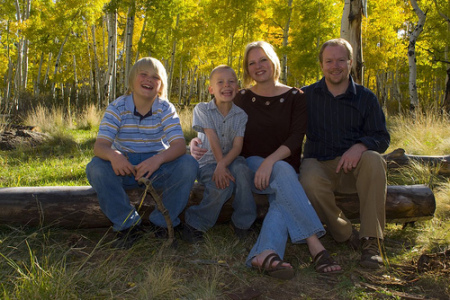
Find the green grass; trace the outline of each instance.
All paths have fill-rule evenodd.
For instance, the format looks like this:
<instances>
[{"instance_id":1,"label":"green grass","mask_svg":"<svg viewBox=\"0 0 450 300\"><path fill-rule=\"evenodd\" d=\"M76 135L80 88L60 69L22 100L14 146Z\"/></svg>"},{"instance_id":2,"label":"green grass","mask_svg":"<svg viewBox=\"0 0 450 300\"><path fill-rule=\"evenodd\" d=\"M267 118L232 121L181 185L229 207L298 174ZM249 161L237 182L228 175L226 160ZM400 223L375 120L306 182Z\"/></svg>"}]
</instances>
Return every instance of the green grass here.
<instances>
[{"instance_id":1,"label":"green grass","mask_svg":"<svg viewBox=\"0 0 450 300\"><path fill-rule=\"evenodd\" d=\"M287 282L275 280L246 267L244 261L255 240L255 236L243 243L234 238L227 224L219 224L207 232L205 242L191 245L179 240L177 248L162 248L163 241L153 238L150 232L130 250L114 250L109 246L114 236L109 228L89 229L67 229L52 227L14 227L3 225L0 229L0 293L3 299L228 299L232 296L244 298L252 293L258 299L399 299L425 296L435 299L448 299L450 295L449 268L437 268L425 273L418 273L417 262L422 253L433 254L449 249L450 237L450 179L439 176L436 168L415 164L388 173L389 184L426 184L432 188L436 197L437 209L433 220L416 222L414 227L401 224L387 224L385 249L387 254L386 269L369 272L358 267L359 252L349 251L345 245L337 244L327 235L320 240L344 268L344 274L339 276L321 276L314 271L306 245L287 245L285 258L295 266L298 276ZM92 149L99 123L91 116L102 115L92 109L86 116L65 117L62 112L53 114L56 121L46 117L53 115L46 110L39 115L46 116L45 121L29 118L42 129L46 128L51 138L40 146L0 152L0 187L67 185L88 185L84 171L93 154ZM410 154L429 155L441 155L450 153L446 140L450 133L450 120L432 116L413 119L400 116L388 119L393 141L389 151L402 147ZM189 124L192 114L186 107L180 114L183 124Z\"/></svg>"}]
</instances>

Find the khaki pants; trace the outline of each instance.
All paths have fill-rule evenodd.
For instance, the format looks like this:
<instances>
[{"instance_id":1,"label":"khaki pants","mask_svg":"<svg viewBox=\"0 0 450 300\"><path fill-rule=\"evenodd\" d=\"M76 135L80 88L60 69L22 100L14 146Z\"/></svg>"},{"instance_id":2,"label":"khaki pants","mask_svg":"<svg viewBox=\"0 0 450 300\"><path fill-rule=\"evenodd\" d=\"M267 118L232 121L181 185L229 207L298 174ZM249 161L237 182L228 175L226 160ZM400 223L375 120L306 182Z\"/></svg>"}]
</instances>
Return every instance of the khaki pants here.
<instances>
[{"instance_id":1,"label":"khaki pants","mask_svg":"<svg viewBox=\"0 0 450 300\"><path fill-rule=\"evenodd\" d=\"M345 174L342 170L338 173L335 173L340 157L333 160L325 161L321 161L311 158L302 160L299 179L309 199L316 211L321 221L325 223L328 231L337 242L343 242L350 238L352 230L351 222L346 218L342 211L336 204L334 192L347 193L353 193L357 192L360 200L360 237L376 237L382 239L385 226L385 213L386 191L387 186L386 179L386 163L380 154L374 151L365 151L362 156L356 168L351 172Z\"/></svg>"}]
</instances>

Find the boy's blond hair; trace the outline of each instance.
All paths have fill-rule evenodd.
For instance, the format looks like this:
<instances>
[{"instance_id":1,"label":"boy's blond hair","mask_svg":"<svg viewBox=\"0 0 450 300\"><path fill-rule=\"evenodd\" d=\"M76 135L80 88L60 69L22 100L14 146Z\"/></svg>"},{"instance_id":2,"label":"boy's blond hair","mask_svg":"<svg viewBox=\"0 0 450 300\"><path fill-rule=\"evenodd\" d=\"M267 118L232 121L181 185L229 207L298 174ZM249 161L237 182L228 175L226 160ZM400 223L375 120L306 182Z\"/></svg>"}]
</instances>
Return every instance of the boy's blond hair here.
<instances>
[{"instance_id":1,"label":"boy's blond hair","mask_svg":"<svg viewBox=\"0 0 450 300\"><path fill-rule=\"evenodd\" d=\"M127 94L132 94L132 87L135 80L139 72L143 70L147 70L151 69L155 71L161 80L161 87L158 93L159 97L164 99L168 99L167 96L167 73L165 68L161 62L155 58L151 57L144 57L137 61L133 66L130 71L128 80L128 84L129 88L128 89Z\"/></svg>"},{"instance_id":2,"label":"boy's blond hair","mask_svg":"<svg viewBox=\"0 0 450 300\"><path fill-rule=\"evenodd\" d=\"M211 72L209 77L210 83L212 79L215 72L221 70L230 70L237 81L237 76L233 68L227 65L223 64L214 68Z\"/></svg>"},{"instance_id":3,"label":"boy's blond hair","mask_svg":"<svg viewBox=\"0 0 450 300\"><path fill-rule=\"evenodd\" d=\"M254 83L254 81L251 77L248 70L248 55L251 50L255 48L259 48L262 49L272 63L274 68L273 77L274 81L278 81L279 77L280 77L281 71L280 61L272 45L264 41L256 41L248 44L245 50L243 64L243 79L244 87L248 87Z\"/></svg>"}]
</instances>

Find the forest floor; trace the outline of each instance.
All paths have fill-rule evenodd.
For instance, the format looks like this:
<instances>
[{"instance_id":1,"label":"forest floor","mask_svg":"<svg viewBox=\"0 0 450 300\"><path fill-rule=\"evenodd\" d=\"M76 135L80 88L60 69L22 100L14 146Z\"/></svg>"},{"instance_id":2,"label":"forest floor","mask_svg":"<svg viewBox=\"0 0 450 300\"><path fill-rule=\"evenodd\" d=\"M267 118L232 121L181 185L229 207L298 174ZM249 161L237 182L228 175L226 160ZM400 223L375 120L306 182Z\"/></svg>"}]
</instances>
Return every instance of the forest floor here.
<instances>
[{"instance_id":1,"label":"forest floor","mask_svg":"<svg viewBox=\"0 0 450 300\"><path fill-rule=\"evenodd\" d=\"M101 261L107 256L114 260L127 257L129 264L146 268L144 257L153 256L149 261L160 262L166 269L169 264L175 271L177 277L186 284L187 289L196 290L188 282L202 280L209 286L211 278L216 281L214 299L254 299L258 300L275 299L440 299L450 299L450 250L431 254L419 253L409 261L393 263L406 252L415 246L411 234L415 230L411 227L392 226L387 231L384 247L386 257L385 266L376 270L365 269L359 266L360 251L351 250L344 244L337 244L328 234L320 240L345 271L341 274L329 275L315 273L306 245L287 244L285 260L291 262L296 271L294 279L287 281L278 280L262 274L254 269L248 268L243 265L246 257L256 240L256 234L245 241L235 239L228 224L218 224L206 236L205 241L194 244L189 244L181 240L176 240L176 247L164 248L164 240L154 238L152 232L147 232L142 240L128 250L112 250L107 246L114 236L108 229L88 229L72 232L67 231L59 232L59 237L66 236L68 245L72 247L72 255L79 251L79 255L96 252L89 262L101 266ZM431 278L440 278L447 283L437 285ZM185 299L206 299L189 293ZM102 239L105 247L97 244Z\"/></svg>"},{"instance_id":2,"label":"forest floor","mask_svg":"<svg viewBox=\"0 0 450 300\"><path fill-rule=\"evenodd\" d=\"M256 235L243 242L236 240L226 224L215 226L206 236L205 242L198 244L188 244L179 240L176 249L167 249L160 252L163 242L153 238L151 232L132 249L111 251L107 244L113 239L113 235L108 228L71 230L65 229L57 229L57 240L52 233L52 242L68 247L67 254L72 262L89 256L89 263L99 268L105 259L117 261L126 256L127 263L142 268L148 267L144 263L169 261L175 272L186 284L195 278L202 281L202 277L214 273L217 278L217 289L221 291L215 294L218 299L374 299L450 299L450 249L437 249L431 253L422 253L418 251L416 257L405 259L401 257L416 245L414 227L389 224L385 241L386 265L378 270L369 270L358 267L360 253L349 249L344 245L335 243L328 234L320 240L344 269L344 273L337 275L322 275L315 272L306 246L287 244L285 259L293 264L297 273L296 277L289 281L282 281L260 274L255 270L243 266L245 258L256 239ZM48 139L47 135L36 132L30 127L11 126L3 130L0 141L0 149L5 150L15 149L21 145L35 146ZM122 288L115 286L116 292L123 294L116 299L128 299L126 291L131 290L125 281ZM435 284L435 278L440 278L444 284ZM183 292L187 299L191 299L188 292ZM98 247L100 239L106 246ZM150 260L149 255L160 260ZM193 299L200 298L194 295Z\"/></svg>"}]
</instances>

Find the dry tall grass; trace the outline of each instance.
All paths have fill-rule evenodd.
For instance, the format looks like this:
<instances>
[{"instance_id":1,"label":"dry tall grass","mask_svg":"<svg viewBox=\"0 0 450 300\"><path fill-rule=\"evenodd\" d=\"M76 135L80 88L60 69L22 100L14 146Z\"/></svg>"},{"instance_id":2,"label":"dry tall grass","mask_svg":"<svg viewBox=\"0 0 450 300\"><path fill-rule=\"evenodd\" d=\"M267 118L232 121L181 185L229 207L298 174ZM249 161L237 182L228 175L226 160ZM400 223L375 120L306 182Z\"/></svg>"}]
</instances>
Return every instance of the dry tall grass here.
<instances>
[{"instance_id":1,"label":"dry tall grass","mask_svg":"<svg viewBox=\"0 0 450 300\"><path fill-rule=\"evenodd\" d=\"M95 105L90 105L88 106L80 112L76 112L69 114L61 107L52 107L51 109L41 105L38 105L32 112L27 115L24 121L26 125L37 126L41 131L49 133L63 132L72 129L97 130L103 114Z\"/></svg>"},{"instance_id":2,"label":"dry tall grass","mask_svg":"<svg viewBox=\"0 0 450 300\"><path fill-rule=\"evenodd\" d=\"M184 107L180 108L177 108L178 113L179 115L182 128L185 137L187 142L188 142L193 138L197 136L197 132L192 128L193 110L193 107Z\"/></svg>"},{"instance_id":3,"label":"dry tall grass","mask_svg":"<svg viewBox=\"0 0 450 300\"><path fill-rule=\"evenodd\" d=\"M336 244L328 234L320 240L344 268L344 275L325 278L314 271L306 245L294 245L288 242L285 259L293 263L298 275L291 281L282 282L261 274L245 266L244 261L255 241L255 236L245 241L239 241L233 235L227 224L217 225L207 232L203 243L189 244L179 240L177 249L161 249L163 241L153 238L150 232L129 250L115 250L109 246L114 236L109 229L88 229L66 230L59 228L35 228L3 226L0 231L0 284L2 299L240 299L255 299L426 299L448 299L450 295L450 279L442 270L419 273L416 268L418 257L423 253L438 253L450 248L450 180L438 176L433 168L417 164L401 169L397 174L389 174L390 183L401 184L428 184L435 193L437 206L436 215L432 220L416 222L415 226L402 228L401 224L388 224L386 231L386 249L389 262L386 269L368 272L358 267L359 252L351 251L344 245ZM450 149L446 140L450 132L450 123L447 118L429 115L413 118L402 116L389 118L389 129L392 135L391 149L402 147L409 153L423 155L450 154ZM43 174L32 185L44 185L52 177L61 177L54 185L69 185L67 179L71 170L55 174L56 170L62 170L61 166L52 167L55 161L71 156L63 163L73 168L76 155L85 155L84 166L93 154L80 147L83 141L75 143L77 151L64 152L54 145L50 151L37 148L27 154L27 161L17 153L18 158L13 160L11 151L4 156L10 163L4 163L0 177L12 176L25 178L36 173ZM95 108L76 119L65 117L61 111L50 112L38 107L35 116L30 119L31 124L51 130L56 127L78 128L79 124L90 124L87 128L95 128L101 117ZM192 109L180 108L179 112L185 135L191 133ZM31 163L43 155L40 151L49 151L48 160L30 169ZM49 168L47 172L36 172L41 166ZM23 169L14 171L20 164L24 164ZM85 136L92 138L95 133Z\"/></svg>"},{"instance_id":4,"label":"dry tall grass","mask_svg":"<svg viewBox=\"0 0 450 300\"><path fill-rule=\"evenodd\" d=\"M397 115L388 118L388 128L391 135L391 144L387 152L399 148L403 148L409 154L432 155L437 155L450 154L450 121L448 116L437 113L430 112L426 114L417 113L415 117L408 115Z\"/></svg>"}]
</instances>

